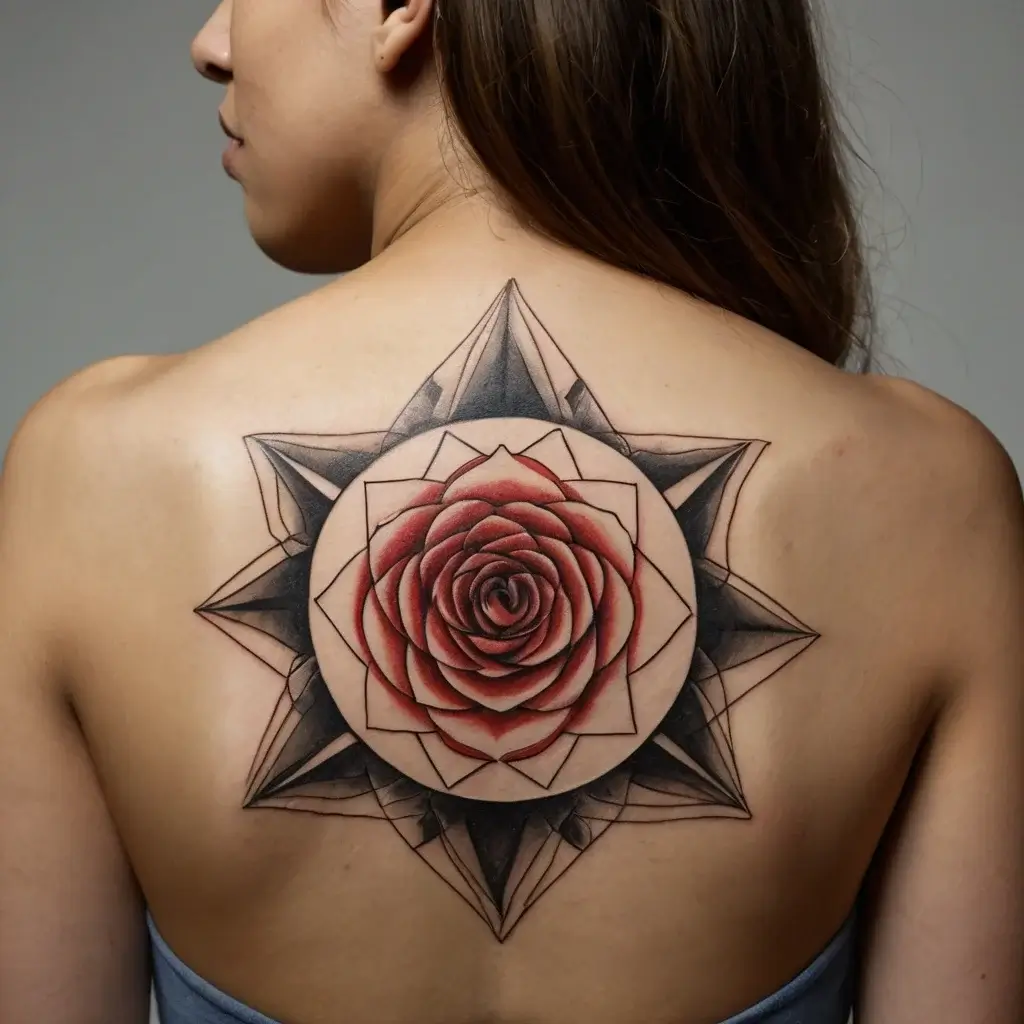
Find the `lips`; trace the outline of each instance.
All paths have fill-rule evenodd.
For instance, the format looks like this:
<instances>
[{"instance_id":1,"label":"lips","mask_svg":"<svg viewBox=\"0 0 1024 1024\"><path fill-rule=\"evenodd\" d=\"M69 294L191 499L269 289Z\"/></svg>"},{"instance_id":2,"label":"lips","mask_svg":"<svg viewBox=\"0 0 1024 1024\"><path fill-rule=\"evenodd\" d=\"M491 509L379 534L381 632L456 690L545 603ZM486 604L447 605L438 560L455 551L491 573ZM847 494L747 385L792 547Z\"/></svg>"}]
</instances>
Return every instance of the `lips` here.
<instances>
[{"instance_id":1,"label":"lips","mask_svg":"<svg viewBox=\"0 0 1024 1024\"><path fill-rule=\"evenodd\" d=\"M228 138L240 144L244 141L241 136L230 127L225 119L223 114L219 113L218 117L221 129Z\"/></svg>"}]
</instances>

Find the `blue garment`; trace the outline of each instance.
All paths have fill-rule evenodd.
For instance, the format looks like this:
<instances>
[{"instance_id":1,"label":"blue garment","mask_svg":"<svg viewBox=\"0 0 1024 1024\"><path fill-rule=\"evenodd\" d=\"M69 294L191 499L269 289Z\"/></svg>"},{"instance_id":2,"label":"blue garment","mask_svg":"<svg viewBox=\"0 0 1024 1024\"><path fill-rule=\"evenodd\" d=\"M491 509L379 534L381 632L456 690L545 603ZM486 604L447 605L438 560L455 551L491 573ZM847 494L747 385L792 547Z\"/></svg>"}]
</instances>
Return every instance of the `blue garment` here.
<instances>
[{"instance_id":1,"label":"blue garment","mask_svg":"<svg viewBox=\"0 0 1024 1024\"><path fill-rule=\"evenodd\" d=\"M854 921L852 917L814 962L784 987L756 1005L731 1018L722 1024L847 1024L852 1004L855 943ZM150 917L148 921L152 942L154 983L162 1024L277 1024L269 1018L225 994L200 977L175 956L160 935Z\"/></svg>"}]
</instances>

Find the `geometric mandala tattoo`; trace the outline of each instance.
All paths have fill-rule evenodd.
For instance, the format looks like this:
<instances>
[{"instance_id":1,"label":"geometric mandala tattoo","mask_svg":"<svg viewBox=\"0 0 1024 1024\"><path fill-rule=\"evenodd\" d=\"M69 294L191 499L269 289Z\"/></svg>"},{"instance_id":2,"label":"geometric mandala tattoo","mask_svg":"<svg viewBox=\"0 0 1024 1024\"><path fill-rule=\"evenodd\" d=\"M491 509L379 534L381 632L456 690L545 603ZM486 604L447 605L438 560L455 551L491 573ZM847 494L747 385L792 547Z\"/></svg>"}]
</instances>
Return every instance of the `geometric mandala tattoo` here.
<instances>
[{"instance_id":1,"label":"geometric mandala tattoo","mask_svg":"<svg viewBox=\"0 0 1024 1024\"><path fill-rule=\"evenodd\" d=\"M254 759L243 805L390 821L404 841L504 940L539 897L613 825L711 817L749 818L731 737L730 707L812 644L818 635L729 568L728 534L740 491L767 444L762 441L622 433L615 430L586 386L511 281L471 334L422 386L387 431L341 435L268 434L246 437L274 545L196 610L283 677L286 683Z\"/></svg>"}]
</instances>

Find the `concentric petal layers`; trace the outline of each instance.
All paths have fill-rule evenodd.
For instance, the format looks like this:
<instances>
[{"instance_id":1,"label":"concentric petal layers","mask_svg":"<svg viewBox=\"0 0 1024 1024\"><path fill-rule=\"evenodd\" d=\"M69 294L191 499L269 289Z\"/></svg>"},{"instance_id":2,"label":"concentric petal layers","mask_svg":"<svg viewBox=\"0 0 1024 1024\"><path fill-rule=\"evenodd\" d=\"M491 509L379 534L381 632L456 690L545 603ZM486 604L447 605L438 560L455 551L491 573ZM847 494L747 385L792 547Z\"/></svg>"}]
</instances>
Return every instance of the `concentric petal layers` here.
<instances>
[{"instance_id":1,"label":"concentric petal layers","mask_svg":"<svg viewBox=\"0 0 1024 1024\"><path fill-rule=\"evenodd\" d=\"M663 516L675 541L665 550L686 553L662 498L642 492L637 472L620 455L600 447L602 478L587 478L563 431L555 430L518 450L500 444L486 453L475 440L447 435L438 449L410 440L383 461L422 449L421 471L435 478L371 481L365 547L320 598L321 607L373 678L374 717L366 719L366 738L403 764L427 752L433 763L440 749L434 741L414 748L397 745L402 731L379 723L414 722L407 735L423 737L424 721L450 753L443 777L476 775L467 765L523 766L520 786L552 786L567 758L576 757L581 765L634 748L672 694L665 667L637 678L637 685L657 687L634 696L633 672L657 657L692 611L638 545L645 515L648 527ZM379 686L391 687L397 695L390 705L380 698ZM689 653L676 654L682 679Z\"/></svg>"}]
</instances>

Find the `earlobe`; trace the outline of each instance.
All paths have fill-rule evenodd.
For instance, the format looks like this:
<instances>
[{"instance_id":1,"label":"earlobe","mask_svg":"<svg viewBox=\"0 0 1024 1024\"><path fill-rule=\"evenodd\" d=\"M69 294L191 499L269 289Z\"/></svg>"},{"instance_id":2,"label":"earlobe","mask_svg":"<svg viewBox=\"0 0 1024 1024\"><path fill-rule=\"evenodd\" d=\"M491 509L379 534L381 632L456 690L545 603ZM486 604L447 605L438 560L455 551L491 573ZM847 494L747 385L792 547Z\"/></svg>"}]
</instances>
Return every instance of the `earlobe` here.
<instances>
[{"instance_id":1,"label":"earlobe","mask_svg":"<svg viewBox=\"0 0 1024 1024\"><path fill-rule=\"evenodd\" d=\"M387 74L395 70L405 55L429 29L433 7L433 0L405 0L405 2L385 5L394 8L375 31L373 39L373 54L375 66L380 73Z\"/></svg>"}]
</instances>

